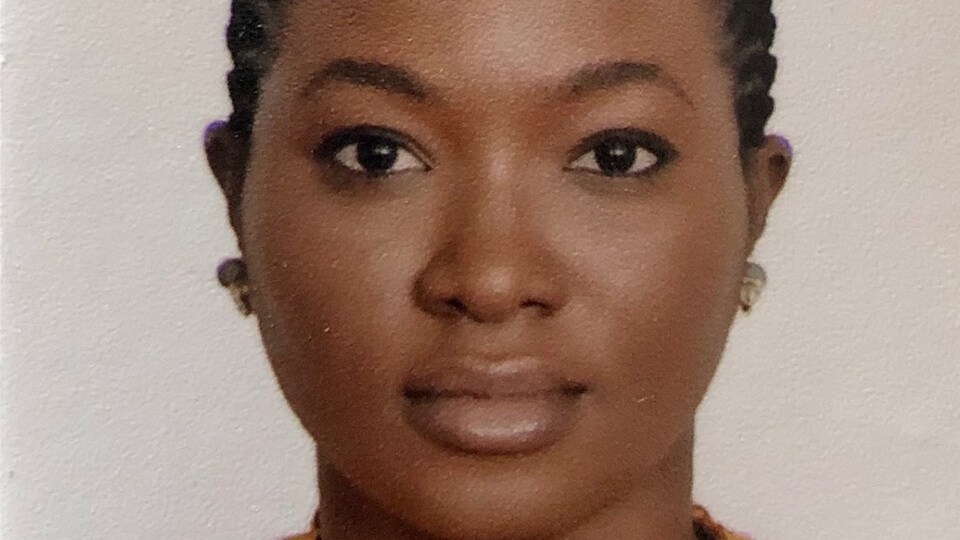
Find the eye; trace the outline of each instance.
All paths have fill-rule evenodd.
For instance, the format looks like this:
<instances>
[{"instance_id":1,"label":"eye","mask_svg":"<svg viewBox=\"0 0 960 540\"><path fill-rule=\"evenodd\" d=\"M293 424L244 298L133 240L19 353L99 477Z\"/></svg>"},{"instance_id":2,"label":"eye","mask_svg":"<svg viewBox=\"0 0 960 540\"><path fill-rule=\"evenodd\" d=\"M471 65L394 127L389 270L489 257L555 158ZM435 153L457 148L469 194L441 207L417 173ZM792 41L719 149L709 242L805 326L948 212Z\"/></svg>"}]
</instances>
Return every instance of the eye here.
<instances>
[{"instance_id":1,"label":"eye","mask_svg":"<svg viewBox=\"0 0 960 540\"><path fill-rule=\"evenodd\" d=\"M659 160L655 154L628 140L620 139L610 139L601 143L586 153L572 164L570 168L595 172L609 176L624 176L644 173L657 164Z\"/></svg>"},{"instance_id":2,"label":"eye","mask_svg":"<svg viewBox=\"0 0 960 540\"><path fill-rule=\"evenodd\" d=\"M574 154L578 157L568 166L569 170L580 170L610 177L639 176L650 174L673 159L676 154L672 146L660 137L648 132L633 130L612 130L593 135L579 144Z\"/></svg>"},{"instance_id":3,"label":"eye","mask_svg":"<svg viewBox=\"0 0 960 540\"><path fill-rule=\"evenodd\" d=\"M315 152L319 159L330 161L351 171L370 177L381 177L416 170L424 171L430 168L408 148L409 144L403 135L383 128L369 127L356 127L336 133L324 141Z\"/></svg>"}]
</instances>

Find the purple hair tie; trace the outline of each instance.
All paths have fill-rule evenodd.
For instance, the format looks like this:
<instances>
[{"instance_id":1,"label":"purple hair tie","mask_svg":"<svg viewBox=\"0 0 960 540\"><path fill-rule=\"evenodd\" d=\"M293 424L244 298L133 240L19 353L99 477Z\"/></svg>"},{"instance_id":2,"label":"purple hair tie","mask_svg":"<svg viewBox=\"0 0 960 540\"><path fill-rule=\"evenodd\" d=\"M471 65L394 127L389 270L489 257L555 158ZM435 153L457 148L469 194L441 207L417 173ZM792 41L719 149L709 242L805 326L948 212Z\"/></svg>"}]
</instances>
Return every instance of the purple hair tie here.
<instances>
[{"instance_id":1,"label":"purple hair tie","mask_svg":"<svg viewBox=\"0 0 960 540\"><path fill-rule=\"evenodd\" d=\"M219 120L212 122L205 128L204 132L203 141L205 145L209 142L215 132L223 129L227 124L227 122L222 120Z\"/></svg>"},{"instance_id":2,"label":"purple hair tie","mask_svg":"<svg viewBox=\"0 0 960 540\"><path fill-rule=\"evenodd\" d=\"M776 138L787 150L792 156L793 153L793 147L789 140L785 136L777 134L773 134L772 137Z\"/></svg>"}]
</instances>

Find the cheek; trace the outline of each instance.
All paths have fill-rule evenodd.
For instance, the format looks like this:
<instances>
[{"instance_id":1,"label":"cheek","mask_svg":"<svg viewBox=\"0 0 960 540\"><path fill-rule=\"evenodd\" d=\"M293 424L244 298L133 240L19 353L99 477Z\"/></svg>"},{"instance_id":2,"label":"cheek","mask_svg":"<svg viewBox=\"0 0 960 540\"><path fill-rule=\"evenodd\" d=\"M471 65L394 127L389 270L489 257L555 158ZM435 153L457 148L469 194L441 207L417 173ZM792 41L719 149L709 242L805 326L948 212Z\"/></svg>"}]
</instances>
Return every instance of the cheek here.
<instances>
[{"instance_id":1,"label":"cheek","mask_svg":"<svg viewBox=\"0 0 960 540\"><path fill-rule=\"evenodd\" d=\"M599 356L610 359L606 378L609 432L624 442L646 440L653 454L665 448L692 425L694 413L704 395L721 356L736 309L744 257L747 217L742 181L735 172L705 170L693 177L711 180L690 188L680 186L660 203L608 213L594 213L582 239L581 274L593 277L586 282L585 301L592 304L583 309L603 316L587 319Z\"/></svg>"},{"instance_id":2,"label":"cheek","mask_svg":"<svg viewBox=\"0 0 960 540\"><path fill-rule=\"evenodd\" d=\"M252 169L244 203L246 251L253 289L253 298L267 352L287 399L311 435L319 441L325 438L361 449L365 439L355 432L373 420L383 426L400 425L401 419L385 405L395 398L410 357L423 347L417 334L409 332L411 306L409 277L414 274L427 248L425 225L408 219L418 213L418 201L407 200L403 205L348 204L319 191L304 173L293 171L283 181L284 189L273 187L267 176Z\"/></svg>"}]
</instances>

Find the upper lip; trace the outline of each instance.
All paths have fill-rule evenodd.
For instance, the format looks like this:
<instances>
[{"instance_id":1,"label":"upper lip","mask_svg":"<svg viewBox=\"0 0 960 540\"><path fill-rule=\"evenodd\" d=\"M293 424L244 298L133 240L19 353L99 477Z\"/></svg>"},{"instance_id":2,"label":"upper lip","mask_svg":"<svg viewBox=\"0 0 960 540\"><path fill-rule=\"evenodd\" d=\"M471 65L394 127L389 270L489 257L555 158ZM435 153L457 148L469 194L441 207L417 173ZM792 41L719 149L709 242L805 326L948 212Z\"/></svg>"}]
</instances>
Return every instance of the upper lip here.
<instances>
[{"instance_id":1,"label":"upper lip","mask_svg":"<svg viewBox=\"0 0 960 540\"><path fill-rule=\"evenodd\" d=\"M535 357L523 356L519 357L498 358L464 357L447 366L424 370L409 376L405 381L403 392L408 399L432 399L444 397L471 397L482 399L533 397L547 394L560 393L571 395L580 395L588 390L586 384L555 372L543 361Z\"/></svg>"}]
</instances>

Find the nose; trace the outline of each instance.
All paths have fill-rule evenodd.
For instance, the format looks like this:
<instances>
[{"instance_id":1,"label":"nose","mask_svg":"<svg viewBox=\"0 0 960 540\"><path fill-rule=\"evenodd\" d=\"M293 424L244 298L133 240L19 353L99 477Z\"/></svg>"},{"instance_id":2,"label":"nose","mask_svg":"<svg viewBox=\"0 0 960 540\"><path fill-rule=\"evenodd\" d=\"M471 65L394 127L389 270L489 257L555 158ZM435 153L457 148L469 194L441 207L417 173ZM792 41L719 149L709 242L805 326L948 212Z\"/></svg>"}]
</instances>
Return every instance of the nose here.
<instances>
[{"instance_id":1,"label":"nose","mask_svg":"<svg viewBox=\"0 0 960 540\"><path fill-rule=\"evenodd\" d=\"M469 190L470 196L461 191L456 201L446 204L437 246L418 277L415 292L420 308L435 317L451 320L467 319L477 323L502 323L520 316L542 318L553 316L566 305L568 298L568 280L559 256L549 247L545 232L536 228L536 217L527 212L533 208L520 202L521 196L502 186L489 185L484 189Z\"/></svg>"}]
</instances>

